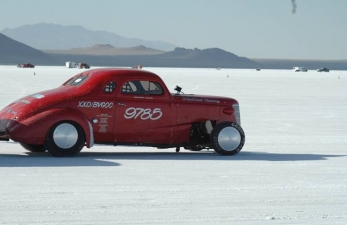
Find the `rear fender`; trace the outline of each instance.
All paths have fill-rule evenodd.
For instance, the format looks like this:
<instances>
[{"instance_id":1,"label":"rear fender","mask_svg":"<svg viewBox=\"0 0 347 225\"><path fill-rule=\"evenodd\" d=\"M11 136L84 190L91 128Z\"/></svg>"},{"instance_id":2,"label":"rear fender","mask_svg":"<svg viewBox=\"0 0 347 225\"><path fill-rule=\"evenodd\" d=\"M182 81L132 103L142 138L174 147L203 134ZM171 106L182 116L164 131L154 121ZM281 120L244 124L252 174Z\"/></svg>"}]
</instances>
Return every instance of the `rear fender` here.
<instances>
[{"instance_id":1,"label":"rear fender","mask_svg":"<svg viewBox=\"0 0 347 225\"><path fill-rule=\"evenodd\" d=\"M26 119L22 121L18 121L16 125L11 129L9 131L10 137L12 140L29 144L42 145L50 128L55 124L61 121L71 121L76 123L80 125L84 131L86 138L86 146L89 148L93 146L94 142L93 129L91 124L88 120L84 115L78 111L70 109L59 108L42 112Z\"/></svg>"}]
</instances>

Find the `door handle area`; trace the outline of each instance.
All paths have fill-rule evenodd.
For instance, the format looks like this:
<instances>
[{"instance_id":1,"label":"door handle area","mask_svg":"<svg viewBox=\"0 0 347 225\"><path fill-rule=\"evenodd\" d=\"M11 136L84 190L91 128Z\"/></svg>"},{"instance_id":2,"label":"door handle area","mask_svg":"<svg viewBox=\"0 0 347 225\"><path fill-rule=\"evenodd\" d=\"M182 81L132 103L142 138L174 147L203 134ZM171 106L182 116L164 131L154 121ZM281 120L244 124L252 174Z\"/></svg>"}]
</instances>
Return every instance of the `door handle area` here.
<instances>
[{"instance_id":1,"label":"door handle area","mask_svg":"<svg viewBox=\"0 0 347 225\"><path fill-rule=\"evenodd\" d=\"M122 106L126 106L126 104L122 103L117 103L117 105Z\"/></svg>"}]
</instances>

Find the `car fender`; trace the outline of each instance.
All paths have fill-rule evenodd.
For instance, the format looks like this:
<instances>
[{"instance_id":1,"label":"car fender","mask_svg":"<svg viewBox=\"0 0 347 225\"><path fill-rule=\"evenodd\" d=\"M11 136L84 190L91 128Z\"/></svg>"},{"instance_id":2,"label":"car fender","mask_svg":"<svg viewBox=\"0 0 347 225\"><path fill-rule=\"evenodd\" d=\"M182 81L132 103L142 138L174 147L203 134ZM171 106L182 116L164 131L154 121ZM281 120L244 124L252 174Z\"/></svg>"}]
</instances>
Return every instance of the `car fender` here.
<instances>
[{"instance_id":1,"label":"car fender","mask_svg":"<svg viewBox=\"0 0 347 225\"><path fill-rule=\"evenodd\" d=\"M12 140L25 143L31 144L42 145L50 128L55 124L61 121L71 121L76 123L80 125L85 132L86 140L86 146L89 148L93 146L94 142L94 138L92 125L85 116L85 115L78 111L71 109L58 108L56 109L48 110L27 118L22 121L18 122L13 128L9 130L10 136Z\"/></svg>"}]
</instances>

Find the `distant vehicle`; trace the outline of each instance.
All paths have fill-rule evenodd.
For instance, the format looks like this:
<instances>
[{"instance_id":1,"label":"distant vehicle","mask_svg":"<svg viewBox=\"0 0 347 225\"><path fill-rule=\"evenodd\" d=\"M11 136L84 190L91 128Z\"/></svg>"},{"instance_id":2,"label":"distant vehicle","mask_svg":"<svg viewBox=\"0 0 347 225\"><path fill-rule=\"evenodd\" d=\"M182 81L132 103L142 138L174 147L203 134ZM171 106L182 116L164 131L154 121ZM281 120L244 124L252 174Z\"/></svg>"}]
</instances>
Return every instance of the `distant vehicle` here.
<instances>
[{"instance_id":1,"label":"distant vehicle","mask_svg":"<svg viewBox=\"0 0 347 225\"><path fill-rule=\"evenodd\" d=\"M32 68L36 67L32 64L28 63L24 63L22 64L18 64L17 67L22 68Z\"/></svg>"},{"instance_id":2,"label":"distant vehicle","mask_svg":"<svg viewBox=\"0 0 347 225\"><path fill-rule=\"evenodd\" d=\"M329 72L329 69L325 68L321 68L317 69L317 72Z\"/></svg>"},{"instance_id":3,"label":"distant vehicle","mask_svg":"<svg viewBox=\"0 0 347 225\"><path fill-rule=\"evenodd\" d=\"M260 71L262 69L258 68L257 67L256 71Z\"/></svg>"},{"instance_id":4,"label":"distant vehicle","mask_svg":"<svg viewBox=\"0 0 347 225\"><path fill-rule=\"evenodd\" d=\"M221 155L233 155L238 153L245 144L245 134L241 126L240 112L238 100L228 97L185 94L181 92L181 87L176 86L177 93L171 93L161 78L157 75L147 71L135 69L104 68L91 70L77 74L57 88L51 90L43 91L24 97L10 104L0 111L0 141L12 140L18 142L26 149L33 152L48 152L55 156L73 156L80 152L85 145L88 149L95 144L146 146L161 148L176 148L176 153L182 147L188 150L197 151L204 149L213 149Z\"/></svg>"},{"instance_id":5,"label":"distant vehicle","mask_svg":"<svg viewBox=\"0 0 347 225\"><path fill-rule=\"evenodd\" d=\"M304 67L293 67L293 71L296 72L307 72L307 69Z\"/></svg>"},{"instance_id":6,"label":"distant vehicle","mask_svg":"<svg viewBox=\"0 0 347 225\"><path fill-rule=\"evenodd\" d=\"M78 68L83 69L81 68L88 69L91 67L87 64L85 63L79 63L78 66Z\"/></svg>"},{"instance_id":7,"label":"distant vehicle","mask_svg":"<svg viewBox=\"0 0 347 225\"><path fill-rule=\"evenodd\" d=\"M75 62L69 61L67 62L66 63L66 68L77 68L77 64Z\"/></svg>"},{"instance_id":8,"label":"distant vehicle","mask_svg":"<svg viewBox=\"0 0 347 225\"><path fill-rule=\"evenodd\" d=\"M131 68L138 69L142 69L142 65L138 64L140 65L134 66Z\"/></svg>"}]
</instances>

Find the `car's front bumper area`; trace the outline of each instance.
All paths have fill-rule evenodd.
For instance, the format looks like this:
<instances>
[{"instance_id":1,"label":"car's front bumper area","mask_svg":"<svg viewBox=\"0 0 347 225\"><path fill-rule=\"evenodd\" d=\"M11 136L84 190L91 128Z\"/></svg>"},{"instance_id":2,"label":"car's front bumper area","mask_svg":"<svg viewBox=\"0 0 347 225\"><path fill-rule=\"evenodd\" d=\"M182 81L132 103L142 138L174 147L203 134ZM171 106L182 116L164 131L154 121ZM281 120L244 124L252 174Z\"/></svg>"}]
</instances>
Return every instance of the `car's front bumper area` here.
<instances>
[{"instance_id":1,"label":"car's front bumper area","mask_svg":"<svg viewBox=\"0 0 347 225\"><path fill-rule=\"evenodd\" d=\"M9 141L10 137L9 138L8 127L10 123L10 120L8 119L0 119L0 141Z\"/></svg>"},{"instance_id":2,"label":"car's front bumper area","mask_svg":"<svg viewBox=\"0 0 347 225\"><path fill-rule=\"evenodd\" d=\"M0 129L0 141L9 141L9 135L8 135L6 130Z\"/></svg>"}]
</instances>

